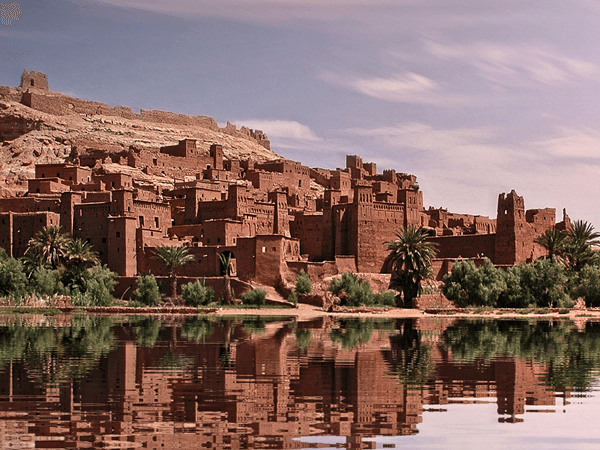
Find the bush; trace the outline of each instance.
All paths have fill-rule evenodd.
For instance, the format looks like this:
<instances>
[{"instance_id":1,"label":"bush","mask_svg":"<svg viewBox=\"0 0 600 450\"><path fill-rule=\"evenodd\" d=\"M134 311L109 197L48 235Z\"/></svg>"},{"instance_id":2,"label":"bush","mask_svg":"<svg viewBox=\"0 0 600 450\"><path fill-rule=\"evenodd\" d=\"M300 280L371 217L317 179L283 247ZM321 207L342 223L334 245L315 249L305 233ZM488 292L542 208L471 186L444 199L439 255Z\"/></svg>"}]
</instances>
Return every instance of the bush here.
<instances>
[{"instance_id":1,"label":"bush","mask_svg":"<svg viewBox=\"0 0 600 450\"><path fill-rule=\"evenodd\" d=\"M524 307L547 307L551 306L562 307L572 306L572 302L565 289L568 279L563 265L554 259L538 259L534 264L522 264L512 267L507 271L506 278L507 287L498 300L498 306L515 308Z\"/></svg>"},{"instance_id":2,"label":"bush","mask_svg":"<svg viewBox=\"0 0 600 450\"><path fill-rule=\"evenodd\" d=\"M257 288L246 292L242 294L241 298L244 304L260 306L264 305L266 302L266 298L267 292L263 289Z\"/></svg>"},{"instance_id":3,"label":"bush","mask_svg":"<svg viewBox=\"0 0 600 450\"><path fill-rule=\"evenodd\" d=\"M301 294L309 294L312 290L312 282L310 278L303 269L302 269L298 275L296 281L295 292Z\"/></svg>"},{"instance_id":4,"label":"bush","mask_svg":"<svg viewBox=\"0 0 600 450\"><path fill-rule=\"evenodd\" d=\"M195 282L189 283L183 286L182 291L182 297L185 301L186 305L198 307L212 303L215 297L215 292L213 288L209 286L206 286L204 280L196 280Z\"/></svg>"},{"instance_id":5,"label":"bush","mask_svg":"<svg viewBox=\"0 0 600 450\"><path fill-rule=\"evenodd\" d=\"M288 296L287 301L296 305L298 304L298 297L296 293L297 292L293 292L292 294Z\"/></svg>"},{"instance_id":6,"label":"bush","mask_svg":"<svg viewBox=\"0 0 600 450\"><path fill-rule=\"evenodd\" d=\"M56 271L41 267L34 270L31 275L30 282L30 289L32 293L42 296L51 296L57 292L58 286L58 275Z\"/></svg>"},{"instance_id":7,"label":"bush","mask_svg":"<svg viewBox=\"0 0 600 450\"><path fill-rule=\"evenodd\" d=\"M97 266L87 269L82 288L75 286L65 288L65 294L72 296L72 302L74 306L107 306L111 304L113 300L113 294L116 283L115 278L117 274L109 270L107 266Z\"/></svg>"},{"instance_id":8,"label":"bush","mask_svg":"<svg viewBox=\"0 0 600 450\"><path fill-rule=\"evenodd\" d=\"M155 276L151 274L139 275L137 281L137 287L132 296L133 300L144 305L155 306L159 302L161 298L158 285Z\"/></svg>"},{"instance_id":9,"label":"bush","mask_svg":"<svg viewBox=\"0 0 600 450\"><path fill-rule=\"evenodd\" d=\"M339 297L342 301L342 305L357 306L395 306L395 295L392 291L373 293L369 282L352 273L347 272L342 274L341 278L332 280L329 287L329 291L334 295Z\"/></svg>"},{"instance_id":10,"label":"bush","mask_svg":"<svg viewBox=\"0 0 600 450\"><path fill-rule=\"evenodd\" d=\"M24 271L22 263L18 260L14 258L8 258L0 261L0 296L4 296L11 297L18 301L21 297L27 293L28 289L28 281Z\"/></svg>"},{"instance_id":11,"label":"bush","mask_svg":"<svg viewBox=\"0 0 600 450\"><path fill-rule=\"evenodd\" d=\"M444 293L448 299L452 301L459 307L474 306L495 306L501 294L507 289L506 278L506 273L501 269L496 268L487 257L483 266L478 269L472 261L459 261L452 267L452 272L444 277Z\"/></svg>"},{"instance_id":12,"label":"bush","mask_svg":"<svg viewBox=\"0 0 600 450\"><path fill-rule=\"evenodd\" d=\"M584 298L587 306L594 307L600 306L600 267L593 265L585 265L579 272L575 281L575 286L573 289L573 298L581 297Z\"/></svg>"}]
</instances>

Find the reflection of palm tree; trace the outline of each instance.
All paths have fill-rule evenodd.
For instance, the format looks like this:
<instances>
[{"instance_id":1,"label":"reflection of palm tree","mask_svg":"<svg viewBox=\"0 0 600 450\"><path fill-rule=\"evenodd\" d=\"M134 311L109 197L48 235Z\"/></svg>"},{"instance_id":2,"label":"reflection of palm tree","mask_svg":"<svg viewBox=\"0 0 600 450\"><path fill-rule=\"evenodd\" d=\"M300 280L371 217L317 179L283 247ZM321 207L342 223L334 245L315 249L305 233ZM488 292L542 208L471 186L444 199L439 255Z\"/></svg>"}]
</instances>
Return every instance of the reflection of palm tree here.
<instances>
[{"instance_id":1,"label":"reflection of palm tree","mask_svg":"<svg viewBox=\"0 0 600 450\"><path fill-rule=\"evenodd\" d=\"M405 305L419 294L420 286L420 282L431 275L431 271L432 261L436 254L434 244L426 241L428 235L421 225L418 228L411 224L409 227L395 233L397 239L387 242L387 249L391 251L387 258L392 266L392 271L396 277L393 281L394 285L402 288Z\"/></svg>"},{"instance_id":2,"label":"reflection of palm tree","mask_svg":"<svg viewBox=\"0 0 600 450\"><path fill-rule=\"evenodd\" d=\"M164 246L160 246L156 248L156 252L154 258L165 266L171 280L172 287L171 291L174 298L177 292L177 270L182 266L194 260L194 255L190 254L188 247Z\"/></svg>"},{"instance_id":3,"label":"reflection of palm tree","mask_svg":"<svg viewBox=\"0 0 600 450\"><path fill-rule=\"evenodd\" d=\"M66 259L67 246L70 240L68 236L60 233L60 227L54 226L46 226L36 236L29 241L26 254L30 252L40 258L40 261L51 266L54 270Z\"/></svg>"}]
</instances>

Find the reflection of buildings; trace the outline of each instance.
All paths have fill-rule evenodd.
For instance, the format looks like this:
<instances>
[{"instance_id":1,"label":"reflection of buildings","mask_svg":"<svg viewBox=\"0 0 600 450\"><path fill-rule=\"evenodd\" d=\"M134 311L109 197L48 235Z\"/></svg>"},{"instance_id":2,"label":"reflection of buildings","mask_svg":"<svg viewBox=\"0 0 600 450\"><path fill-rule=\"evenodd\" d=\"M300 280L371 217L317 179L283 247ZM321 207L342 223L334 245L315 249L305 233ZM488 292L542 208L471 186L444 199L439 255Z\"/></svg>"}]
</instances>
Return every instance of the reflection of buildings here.
<instances>
[{"instance_id":1,"label":"reflection of buildings","mask_svg":"<svg viewBox=\"0 0 600 450\"><path fill-rule=\"evenodd\" d=\"M32 363L20 361L5 366L0 381L0 439L22 448L128 448L167 449L304 448L306 444L293 439L313 435L344 436L346 448L372 448L376 443L362 441L365 437L413 434L421 420L424 405L498 397L499 415L523 415L525 405L554 405L554 393L542 384L544 369L539 364L505 357L489 364L481 362L459 363L434 340L419 343L432 349L436 365L425 387L406 389L394 359L400 345L385 332L374 331L369 342L347 350L329 339L330 323L299 324L312 332L311 344L303 351L298 349L295 331L286 326L270 325L260 334L251 334L242 327L225 323L215 326L215 333L200 344L186 339L180 327L165 329L154 347L138 347L133 329L128 326L115 328L120 344L80 381L65 383L58 387L44 387L32 377Z\"/></svg>"}]
</instances>

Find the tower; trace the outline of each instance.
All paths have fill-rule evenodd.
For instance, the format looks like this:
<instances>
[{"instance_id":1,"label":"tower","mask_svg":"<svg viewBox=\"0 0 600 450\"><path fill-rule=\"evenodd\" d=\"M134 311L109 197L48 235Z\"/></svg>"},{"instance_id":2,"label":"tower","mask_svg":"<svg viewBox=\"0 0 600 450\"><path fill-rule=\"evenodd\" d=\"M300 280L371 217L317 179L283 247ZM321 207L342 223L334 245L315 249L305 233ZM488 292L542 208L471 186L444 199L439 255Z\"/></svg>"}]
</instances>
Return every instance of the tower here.
<instances>
[{"instance_id":1,"label":"tower","mask_svg":"<svg viewBox=\"0 0 600 450\"><path fill-rule=\"evenodd\" d=\"M513 189L509 194L503 193L499 195L498 203L497 222L497 228L495 248L495 264L504 264L511 265L523 259L522 251L524 246L523 234L527 225L523 197L518 196Z\"/></svg>"}]
</instances>

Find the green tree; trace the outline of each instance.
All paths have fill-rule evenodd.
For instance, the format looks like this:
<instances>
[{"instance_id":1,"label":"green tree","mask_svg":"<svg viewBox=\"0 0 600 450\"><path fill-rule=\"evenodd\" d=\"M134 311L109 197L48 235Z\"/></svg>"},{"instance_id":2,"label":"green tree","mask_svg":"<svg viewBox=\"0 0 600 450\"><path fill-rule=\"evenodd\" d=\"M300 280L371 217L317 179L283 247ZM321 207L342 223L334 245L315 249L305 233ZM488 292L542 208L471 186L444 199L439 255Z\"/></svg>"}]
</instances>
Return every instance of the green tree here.
<instances>
[{"instance_id":1,"label":"green tree","mask_svg":"<svg viewBox=\"0 0 600 450\"><path fill-rule=\"evenodd\" d=\"M177 272L180 267L194 260L194 255L190 254L188 247L180 246L160 246L156 248L156 252L154 256L155 259L163 264L169 274L169 277L171 281L171 292L173 297L175 297L177 293Z\"/></svg>"},{"instance_id":2,"label":"green tree","mask_svg":"<svg viewBox=\"0 0 600 450\"><path fill-rule=\"evenodd\" d=\"M26 254L30 252L38 257L43 264L46 264L55 269L66 260L67 250L70 239L68 236L60 232L60 227L54 226L48 226L40 230L36 236L29 241Z\"/></svg>"},{"instance_id":3,"label":"green tree","mask_svg":"<svg viewBox=\"0 0 600 450\"><path fill-rule=\"evenodd\" d=\"M420 285L421 281L431 276L432 261L436 254L435 248L434 244L426 241L428 236L423 227L416 227L410 224L409 227L395 233L397 238L386 243L387 248L390 252L387 259L391 263L392 273L394 277L393 281L393 285L401 288L404 295L404 299L405 305L419 295L421 287Z\"/></svg>"}]
</instances>

